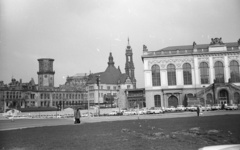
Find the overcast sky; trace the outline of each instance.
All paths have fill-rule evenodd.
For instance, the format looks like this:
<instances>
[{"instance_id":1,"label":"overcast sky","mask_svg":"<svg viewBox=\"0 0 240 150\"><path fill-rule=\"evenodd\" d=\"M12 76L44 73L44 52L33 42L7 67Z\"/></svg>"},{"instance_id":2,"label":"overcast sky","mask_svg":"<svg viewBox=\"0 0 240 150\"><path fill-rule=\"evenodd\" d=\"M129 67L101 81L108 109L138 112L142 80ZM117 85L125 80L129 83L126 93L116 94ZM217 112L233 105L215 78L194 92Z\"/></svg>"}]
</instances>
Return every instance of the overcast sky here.
<instances>
[{"instance_id":1,"label":"overcast sky","mask_svg":"<svg viewBox=\"0 0 240 150\"><path fill-rule=\"evenodd\" d=\"M138 89L144 87L143 64L141 59L143 43L147 46L150 51L158 50L168 46L187 45L192 45L194 40L198 44L210 44L211 38L222 37L222 42L236 42L240 37L240 0L0 0L0 79L6 83L10 83L12 77L23 80L23 82L29 82L32 77L37 84L37 72L39 68L37 59L42 58L54 58L55 82L55 87L65 83L67 76L71 76L77 73L102 72L107 68L108 57L110 52L112 52L116 68L120 66L122 72L125 72L125 52L128 36L133 50L133 58Z\"/></svg>"}]
</instances>

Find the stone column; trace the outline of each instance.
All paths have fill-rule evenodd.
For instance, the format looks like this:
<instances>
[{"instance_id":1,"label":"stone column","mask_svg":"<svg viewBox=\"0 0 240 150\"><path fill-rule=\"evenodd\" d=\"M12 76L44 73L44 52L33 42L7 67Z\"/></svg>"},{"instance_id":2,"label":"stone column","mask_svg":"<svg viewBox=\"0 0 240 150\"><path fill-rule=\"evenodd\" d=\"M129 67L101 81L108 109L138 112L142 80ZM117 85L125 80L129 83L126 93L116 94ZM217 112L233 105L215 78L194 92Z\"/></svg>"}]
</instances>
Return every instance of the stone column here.
<instances>
[{"instance_id":1,"label":"stone column","mask_svg":"<svg viewBox=\"0 0 240 150\"><path fill-rule=\"evenodd\" d=\"M224 74L225 80L224 78L225 83L228 83L228 79L230 78L230 69L228 60L228 56L224 56Z\"/></svg>"},{"instance_id":2,"label":"stone column","mask_svg":"<svg viewBox=\"0 0 240 150\"><path fill-rule=\"evenodd\" d=\"M167 75L167 70L165 69L160 71L161 79L161 86L166 86L164 87L168 86L168 82L167 78L168 80Z\"/></svg>"},{"instance_id":3,"label":"stone column","mask_svg":"<svg viewBox=\"0 0 240 150\"><path fill-rule=\"evenodd\" d=\"M193 65L194 63L193 69L194 67L193 74L194 79L193 77L194 80L193 81L194 85L199 85L200 83L200 81L199 76L200 78L200 73L198 63L198 58L196 57L194 57L193 63L194 61Z\"/></svg>"},{"instance_id":4,"label":"stone column","mask_svg":"<svg viewBox=\"0 0 240 150\"><path fill-rule=\"evenodd\" d=\"M145 83L145 87L152 87L152 77L151 70L145 70L144 73Z\"/></svg>"},{"instance_id":5,"label":"stone column","mask_svg":"<svg viewBox=\"0 0 240 150\"><path fill-rule=\"evenodd\" d=\"M213 60L212 56L210 57L209 58L209 76L210 84L212 84L214 80L214 75L215 77L214 72L214 67Z\"/></svg>"},{"instance_id":6,"label":"stone column","mask_svg":"<svg viewBox=\"0 0 240 150\"><path fill-rule=\"evenodd\" d=\"M179 86L179 85L182 86L183 84L183 72L182 68L178 68L177 70L176 68L176 85Z\"/></svg>"}]
</instances>

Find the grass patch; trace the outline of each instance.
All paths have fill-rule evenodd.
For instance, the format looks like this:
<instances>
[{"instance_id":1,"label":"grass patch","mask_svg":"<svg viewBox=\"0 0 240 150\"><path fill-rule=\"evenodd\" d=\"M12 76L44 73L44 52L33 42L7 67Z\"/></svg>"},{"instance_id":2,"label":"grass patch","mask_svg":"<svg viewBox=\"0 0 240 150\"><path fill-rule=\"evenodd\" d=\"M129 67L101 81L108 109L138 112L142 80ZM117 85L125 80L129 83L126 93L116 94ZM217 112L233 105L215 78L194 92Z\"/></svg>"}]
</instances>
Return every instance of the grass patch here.
<instances>
[{"instance_id":1,"label":"grass patch","mask_svg":"<svg viewBox=\"0 0 240 150\"><path fill-rule=\"evenodd\" d=\"M211 116L199 117L177 118L142 120L118 121L111 122L89 123L78 125L70 125L46 127L42 127L23 129L8 131L1 131L0 133L1 149L9 149L13 150L17 149L22 150L28 150L32 149L36 150L49 149L65 149L104 150L123 150L121 149L130 150L143 150L148 149L152 150L159 149L173 150L182 149L189 150L196 149L205 146L224 144L240 144L240 115L225 115L223 116Z\"/></svg>"}]
</instances>

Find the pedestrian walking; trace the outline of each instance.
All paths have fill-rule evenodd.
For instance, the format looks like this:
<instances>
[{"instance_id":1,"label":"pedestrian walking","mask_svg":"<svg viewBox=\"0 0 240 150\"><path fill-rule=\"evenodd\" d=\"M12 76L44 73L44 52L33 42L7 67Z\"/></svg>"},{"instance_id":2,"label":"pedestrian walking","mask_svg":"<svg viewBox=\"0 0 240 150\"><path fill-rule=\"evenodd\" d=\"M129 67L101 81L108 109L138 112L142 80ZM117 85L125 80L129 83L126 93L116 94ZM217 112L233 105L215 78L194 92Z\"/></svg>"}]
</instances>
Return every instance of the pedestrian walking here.
<instances>
[{"instance_id":1,"label":"pedestrian walking","mask_svg":"<svg viewBox=\"0 0 240 150\"><path fill-rule=\"evenodd\" d=\"M11 117L12 115L11 120L12 121L14 121L15 111L13 108L11 111Z\"/></svg>"},{"instance_id":2,"label":"pedestrian walking","mask_svg":"<svg viewBox=\"0 0 240 150\"><path fill-rule=\"evenodd\" d=\"M197 106L197 114L198 118L200 114L200 108L201 107Z\"/></svg>"},{"instance_id":3,"label":"pedestrian walking","mask_svg":"<svg viewBox=\"0 0 240 150\"><path fill-rule=\"evenodd\" d=\"M199 106L199 115L203 115L203 113L202 106Z\"/></svg>"},{"instance_id":4,"label":"pedestrian walking","mask_svg":"<svg viewBox=\"0 0 240 150\"><path fill-rule=\"evenodd\" d=\"M80 108L77 108L74 112L74 117L75 119L74 124L80 124L80 120L81 116Z\"/></svg>"}]
</instances>

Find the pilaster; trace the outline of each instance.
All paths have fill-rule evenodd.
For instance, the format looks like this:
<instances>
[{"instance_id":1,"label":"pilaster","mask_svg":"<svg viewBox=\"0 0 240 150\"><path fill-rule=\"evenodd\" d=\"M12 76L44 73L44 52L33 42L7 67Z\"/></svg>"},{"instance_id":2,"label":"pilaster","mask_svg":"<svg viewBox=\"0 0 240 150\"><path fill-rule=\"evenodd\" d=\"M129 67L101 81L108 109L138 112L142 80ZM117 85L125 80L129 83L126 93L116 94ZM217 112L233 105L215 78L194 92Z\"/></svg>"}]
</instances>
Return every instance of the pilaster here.
<instances>
[{"instance_id":1,"label":"pilaster","mask_svg":"<svg viewBox=\"0 0 240 150\"><path fill-rule=\"evenodd\" d=\"M209 76L210 84L212 84L213 83L215 78L214 71L214 63L213 65L214 61L213 63L213 57L209 57Z\"/></svg>"},{"instance_id":2,"label":"pilaster","mask_svg":"<svg viewBox=\"0 0 240 150\"><path fill-rule=\"evenodd\" d=\"M225 83L228 83L228 79L230 78L230 74L229 71L230 73L229 69L230 70L229 66L228 55L225 55L224 58L224 71Z\"/></svg>"}]
</instances>

